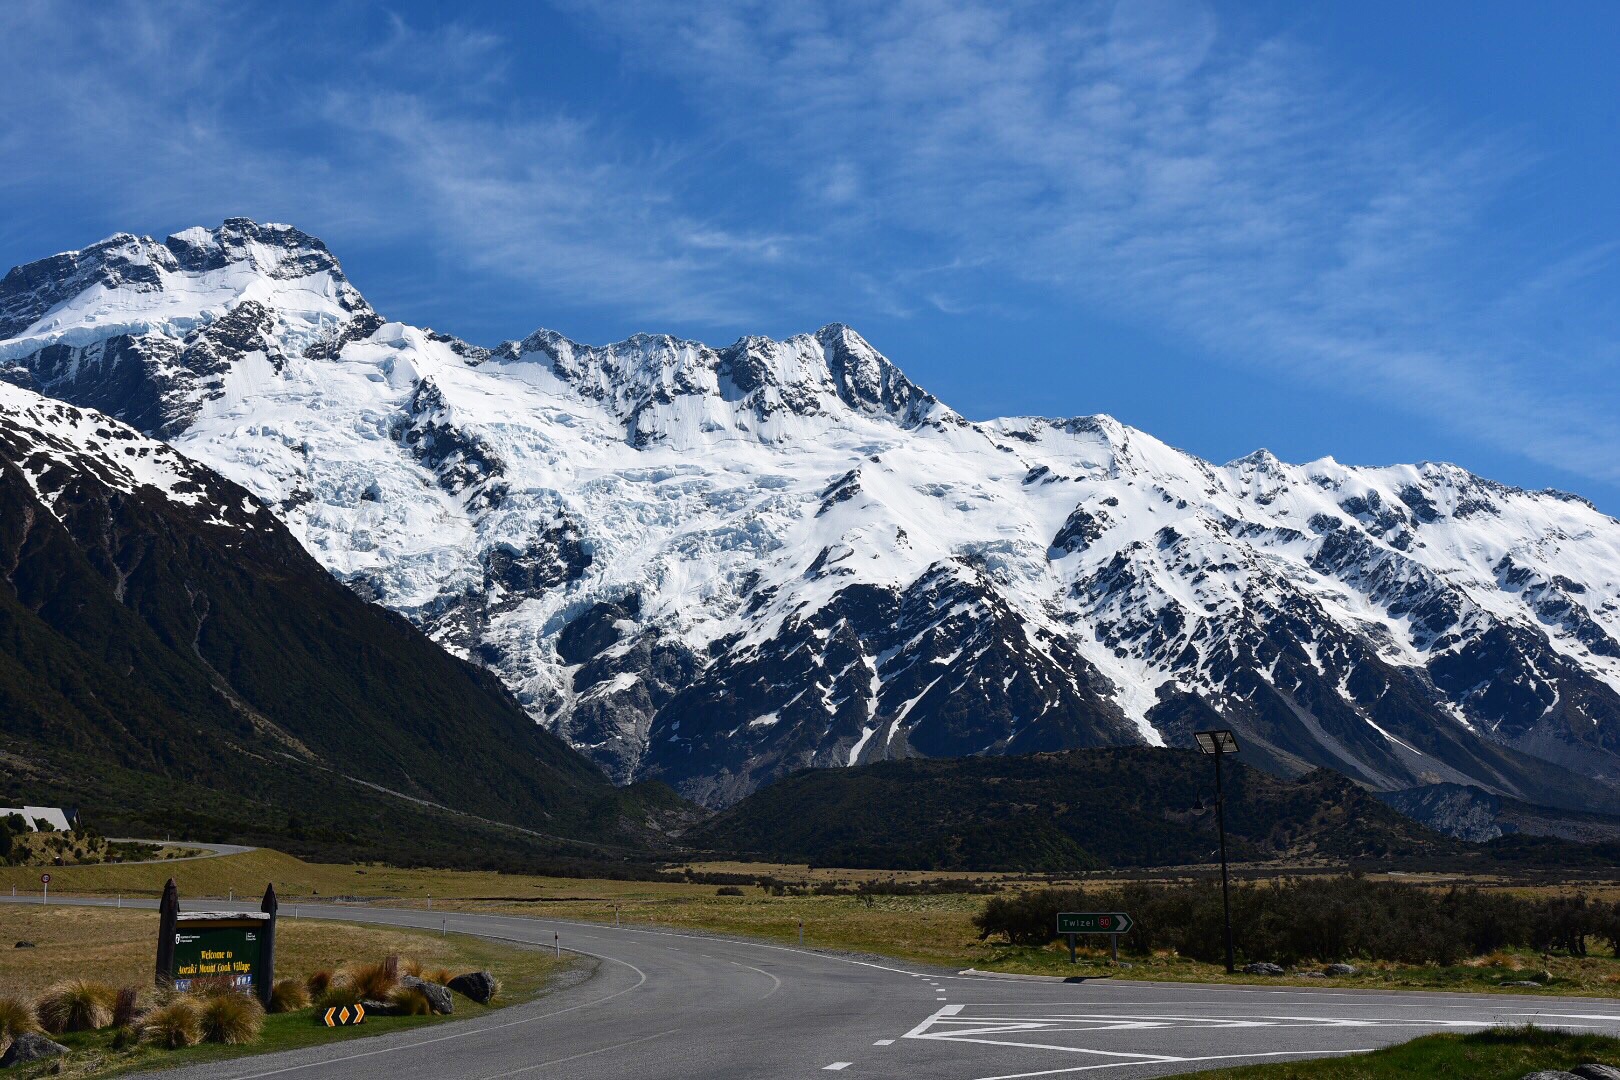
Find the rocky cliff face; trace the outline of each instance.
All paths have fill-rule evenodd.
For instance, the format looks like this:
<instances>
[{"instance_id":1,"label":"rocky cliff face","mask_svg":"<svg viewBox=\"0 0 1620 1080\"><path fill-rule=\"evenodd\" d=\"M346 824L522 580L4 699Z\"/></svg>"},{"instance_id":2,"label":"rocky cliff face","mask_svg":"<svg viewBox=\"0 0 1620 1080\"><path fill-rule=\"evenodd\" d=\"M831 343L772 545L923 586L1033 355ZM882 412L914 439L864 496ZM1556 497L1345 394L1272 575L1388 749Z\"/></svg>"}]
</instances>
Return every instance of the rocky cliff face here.
<instances>
[{"instance_id":1,"label":"rocky cliff face","mask_svg":"<svg viewBox=\"0 0 1620 1080\"><path fill-rule=\"evenodd\" d=\"M1208 722L1238 728L1247 760L1287 775L1326 765L1380 790L1458 782L1532 802L1576 807L1615 803L1620 746L1620 525L1575 496L1511 489L1442 463L1360 469L1325 460L1289 465L1262 451L1223 466L1203 461L1105 416L969 421L920 388L847 326L780 341L747 337L721 349L659 335L588 347L547 330L487 349L377 316L320 243L290 228L234 221L157 242L127 236L15 270L0 283L0 377L113 411L256 492L333 574L502 676L535 718L591 755L618 780L660 776L705 802L725 804L790 769L878 760L1136 743L1185 745Z\"/></svg>"}]
</instances>

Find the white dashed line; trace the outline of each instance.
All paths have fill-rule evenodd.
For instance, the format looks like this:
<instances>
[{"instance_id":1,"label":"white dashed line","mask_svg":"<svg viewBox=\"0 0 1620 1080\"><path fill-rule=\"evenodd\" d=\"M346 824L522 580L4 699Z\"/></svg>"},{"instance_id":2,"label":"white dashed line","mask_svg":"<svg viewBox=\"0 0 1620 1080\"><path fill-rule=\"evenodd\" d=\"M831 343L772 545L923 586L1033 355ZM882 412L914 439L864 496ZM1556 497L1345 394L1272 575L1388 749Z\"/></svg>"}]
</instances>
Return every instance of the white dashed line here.
<instances>
[{"instance_id":1,"label":"white dashed line","mask_svg":"<svg viewBox=\"0 0 1620 1080\"><path fill-rule=\"evenodd\" d=\"M886 1046L893 1045L895 1040L891 1039L882 1039L874 1042L873 1046Z\"/></svg>"},{"instance_id":2,"label":"white dashed line","mask_svg":"<svg viewBox=\"0 0 1620 1080\"><path fill-rule=\"evenodd\" d=\"M823 1068L823 1071L840 1071L849 1067L853 1063L849 1062L835 1062Z\"/></svg>"}]
</instances>

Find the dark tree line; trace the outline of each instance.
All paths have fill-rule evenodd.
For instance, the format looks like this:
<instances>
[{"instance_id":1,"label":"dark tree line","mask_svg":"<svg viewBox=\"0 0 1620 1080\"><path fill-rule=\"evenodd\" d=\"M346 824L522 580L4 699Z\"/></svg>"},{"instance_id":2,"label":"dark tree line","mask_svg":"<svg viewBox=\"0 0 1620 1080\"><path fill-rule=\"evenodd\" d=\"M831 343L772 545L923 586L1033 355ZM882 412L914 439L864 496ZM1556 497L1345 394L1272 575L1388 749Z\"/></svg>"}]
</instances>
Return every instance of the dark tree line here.
<instances>
[{"instance_id":1,"label":"dark tree line","mask_svg":"<svg viewBox=\"0 0 1620 1080\"><path fill-rule=\"evenodd\" d=\"M1620 953L1620 904L1592 900L1583 895L1532 898L1476 888L1430 889L1351 878L1312 879L1233 887L1232 906L1236 945L1243 959L1290 964L1361 959L1447 965L1514 946L1584 957L1594 941ZM1055 939L1058 911L1126 911L1136 923L1120 943L1126 951L1144 955L1163 949L1211 963L1222 959L1222 905L1219 887L1201 883L1169 886L1136 883L1108 889L1035 890L992 897L974 920L982 939L999 936L1014 944L1043 945Z\"/></svg>"}]
</instances>

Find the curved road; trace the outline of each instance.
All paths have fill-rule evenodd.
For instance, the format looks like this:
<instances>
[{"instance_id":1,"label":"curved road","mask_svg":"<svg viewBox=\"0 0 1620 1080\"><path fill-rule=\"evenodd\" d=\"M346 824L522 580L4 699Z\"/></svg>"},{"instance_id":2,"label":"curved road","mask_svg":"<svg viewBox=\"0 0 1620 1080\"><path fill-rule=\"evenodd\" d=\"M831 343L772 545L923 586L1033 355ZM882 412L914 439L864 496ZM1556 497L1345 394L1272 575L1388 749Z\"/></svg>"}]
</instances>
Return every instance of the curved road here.
<instances>
[{"instance_id":1,"label":"curved road","mask_svg":"<svg viewBox=\"0 0 1620 1080\"><path fill-rule=\"evenodd\" d=\"M574 987L464 1023L165 1072L164 1077L250 1080L388 1076L390 1080L493 1079L510 1077L639 1078L805 1077L829 1071L872 1077L1006 1080L1097 1072L1122 1078L1156 1076L1227 1065L1356 1052L1439 1030L1469 1031L1499 1023L1526 1023L1620 1034L1620 1000L1089 981L1082 984L999 980L848 958L782 946L638 928L617 928L537 918L298 903L301 914L319 918L438 929L549 947L558 933L564 948L596 959L596 976Z\"/></svg>"}]
</instances>

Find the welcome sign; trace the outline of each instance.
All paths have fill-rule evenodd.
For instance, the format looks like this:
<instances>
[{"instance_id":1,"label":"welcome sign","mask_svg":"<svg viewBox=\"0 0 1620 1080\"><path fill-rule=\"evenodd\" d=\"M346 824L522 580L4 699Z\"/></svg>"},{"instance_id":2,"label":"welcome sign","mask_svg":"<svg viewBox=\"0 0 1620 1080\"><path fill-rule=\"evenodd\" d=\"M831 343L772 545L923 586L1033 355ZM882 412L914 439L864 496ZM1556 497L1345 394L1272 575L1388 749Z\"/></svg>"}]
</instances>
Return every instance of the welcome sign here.
<instances>
[{"instance_id":1,"label":"welcome sign","mask_svg":"<svg viewBox=\"0 0 1620 1080\"><path fill-rule=\"evenodd\" d=\"M191 990L196 980L219 981L250 994L259 982L261 947L266 917L257 913L225 914L180 914L174 934L173 983L176 990Z\"/></svg>"},{"instance_id":2,"label":"welcome sign","mask_svg":"<svg viewBox=\"0 0 1620 1080\"><path fill-rule=\"evenodd\" d=\"M172 878L167 882L159 908L159 926L155 972L157 986L182 991L192 990L200 984L224 985L255 996L267 1007L274 982L275 936L278 902L273 886L267 887L260 911L181 912L177 882Z\"/></svg>"}]
</instances>

